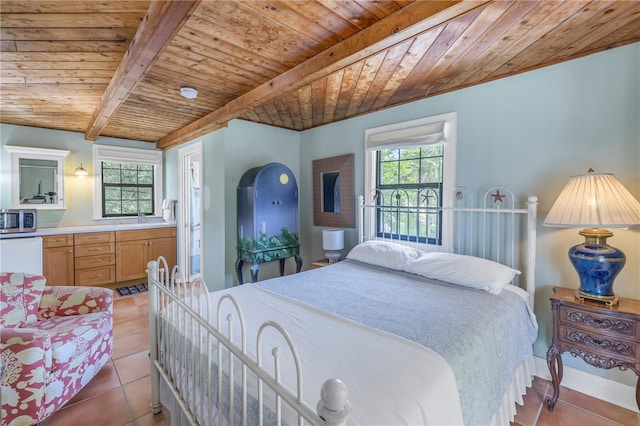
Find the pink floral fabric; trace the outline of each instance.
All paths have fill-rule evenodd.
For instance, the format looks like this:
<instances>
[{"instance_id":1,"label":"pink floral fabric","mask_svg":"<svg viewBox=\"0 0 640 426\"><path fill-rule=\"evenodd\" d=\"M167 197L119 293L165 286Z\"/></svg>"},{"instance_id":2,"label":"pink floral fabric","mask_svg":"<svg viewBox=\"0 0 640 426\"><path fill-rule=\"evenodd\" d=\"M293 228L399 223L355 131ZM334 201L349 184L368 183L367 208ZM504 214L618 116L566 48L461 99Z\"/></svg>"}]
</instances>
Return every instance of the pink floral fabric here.
<instances>
[{"instance_id":1,"label":"pink floral fabric","mask_svg":"<svg viewBox=\"0 0 640 426\"><path fill-rule=\"evenodd\" d=\"M32 425L44 420L63 406L87 384L108 361L112 353L112 335L113 293L110 289L85 287L52 287L44 287L36 315L37 321L27 327L16 327L3 324L0 340L0 361L4 367L1 383L2 387L2 426ZM5 286L2 282L3 300Z\"/></svg>"},{"instance_id":2,"label":"pink floral fabric","mask_svg":"<svg viewBox=\"0 0 640 426\"><path fill-rule=\"evenodd\" d=\"M46 282L45 278L39 275L35 275L20 273L0 273L0 284L2 289L0 301L0 325L4 327L20 327L35 323L37 319L36 315L38 310L40 299Z\"/></svg>"}]
</instances>

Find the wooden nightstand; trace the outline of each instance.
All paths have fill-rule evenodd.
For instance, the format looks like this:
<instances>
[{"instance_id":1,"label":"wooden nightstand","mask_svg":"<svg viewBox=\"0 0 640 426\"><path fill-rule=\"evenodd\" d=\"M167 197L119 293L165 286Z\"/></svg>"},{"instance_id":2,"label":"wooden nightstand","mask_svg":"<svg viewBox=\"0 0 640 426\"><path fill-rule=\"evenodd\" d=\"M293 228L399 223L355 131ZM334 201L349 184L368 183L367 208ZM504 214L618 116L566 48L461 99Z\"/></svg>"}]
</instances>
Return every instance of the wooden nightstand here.
<instances>
[{"instance_id":1,"label":"wooden nightstand","mask_svg":"<svg viewBox=\"0 0 640 426\"><path fill-rule=\"evenodd\" d=\"M312 262L311 267L312 265L312 269L320 268L326 266L327 266L330 264L328 260L329 259L324 259L320 260Z\"/></svg>"},{"instance_id":2,"label":"wooden nightstand","mask_svg":"<svg viewBox=\"0 0 640 426\"><path fill-rule=\"evenodd\" d=\"M618 305L612 307L593 301L576 299L574 289L555 287L554 294L550 299L553 313L553 339L547 353L547 362L552 378L554 396L545 402L549 410L553 411L559 395L559 388L563 373L561 353L568 352L574 356L579 357L592 366L605 369L617 368L633 370L639 377L640 375L640 300L620 297ZM640 377L636 386L636 401L640 409Z\"/></svg>"}]
</instances>

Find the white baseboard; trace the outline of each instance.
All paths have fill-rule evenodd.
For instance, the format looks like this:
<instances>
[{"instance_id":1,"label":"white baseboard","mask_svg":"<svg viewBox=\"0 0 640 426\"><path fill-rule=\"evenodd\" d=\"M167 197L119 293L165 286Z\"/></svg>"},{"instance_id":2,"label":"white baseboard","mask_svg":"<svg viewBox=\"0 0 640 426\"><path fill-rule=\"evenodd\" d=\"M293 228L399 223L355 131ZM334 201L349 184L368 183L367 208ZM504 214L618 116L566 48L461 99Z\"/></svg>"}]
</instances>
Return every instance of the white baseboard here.
<instances>
[{"instance_id":1,"label":"white baseboard","mask_svg":"<svg viewBox=\"0 0 640 426\"><path fill-rule=\"evenodd\" d=\"M571 367L563 366L563 377L561 385L577 391L622 407L637 413L639 412L635 399L635 387L627 385L584 372ZM551 376L545 359L535 357L536 376L551 381Z\"/></svg>"}]
</instances>

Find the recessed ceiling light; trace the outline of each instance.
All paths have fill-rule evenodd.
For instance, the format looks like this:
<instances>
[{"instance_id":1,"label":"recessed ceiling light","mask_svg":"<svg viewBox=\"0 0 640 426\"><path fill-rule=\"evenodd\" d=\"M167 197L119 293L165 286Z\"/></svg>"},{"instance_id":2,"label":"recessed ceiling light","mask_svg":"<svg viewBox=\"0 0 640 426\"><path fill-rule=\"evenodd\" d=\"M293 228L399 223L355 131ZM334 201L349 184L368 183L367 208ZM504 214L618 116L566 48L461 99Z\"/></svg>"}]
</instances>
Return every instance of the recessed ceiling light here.
<instances>
[{"instance_id":1,"label":"recessed ceiling light","mask_svg":"<svg viewBox=\"0 0 640 426\"><path fill-rule=\"evenodd\" d=\"M180 88L180 95L188 99L193 99L197 97L198 93L196 89L188 87L184 87Z\"/></svg>"}]
</instances>

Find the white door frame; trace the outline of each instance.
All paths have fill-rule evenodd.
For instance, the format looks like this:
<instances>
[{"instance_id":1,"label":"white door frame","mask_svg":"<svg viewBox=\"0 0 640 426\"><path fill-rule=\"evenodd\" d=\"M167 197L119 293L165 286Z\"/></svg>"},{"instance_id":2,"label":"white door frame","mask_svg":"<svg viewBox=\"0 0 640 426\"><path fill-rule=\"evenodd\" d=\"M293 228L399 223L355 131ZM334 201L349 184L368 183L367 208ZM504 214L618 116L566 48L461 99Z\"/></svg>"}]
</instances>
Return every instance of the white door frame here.
<instances>
[{"instance_id":1,"label":"white door frame","mask_svg":"<svg viewBox=\"0 0 640 426\"><path fill-rule=\"evenodd\" d=\"M203 272L203 231L204 219L202 197L204 166L202 141L198 141L190 145L179 149L178 153L179 161L179 188L178 213L177 223L178 227L178 262L180 270L184 272L184 278L189 281L196 277L201 276ZM200 272L192 276L190 267L191 247L190 235L191 225L190 221L191 215L190 189L191 179L191 156L198 155L200 162L200 170L196 177L198 186L201 190L200 215Z\"/></svg>"}]
</instances>

